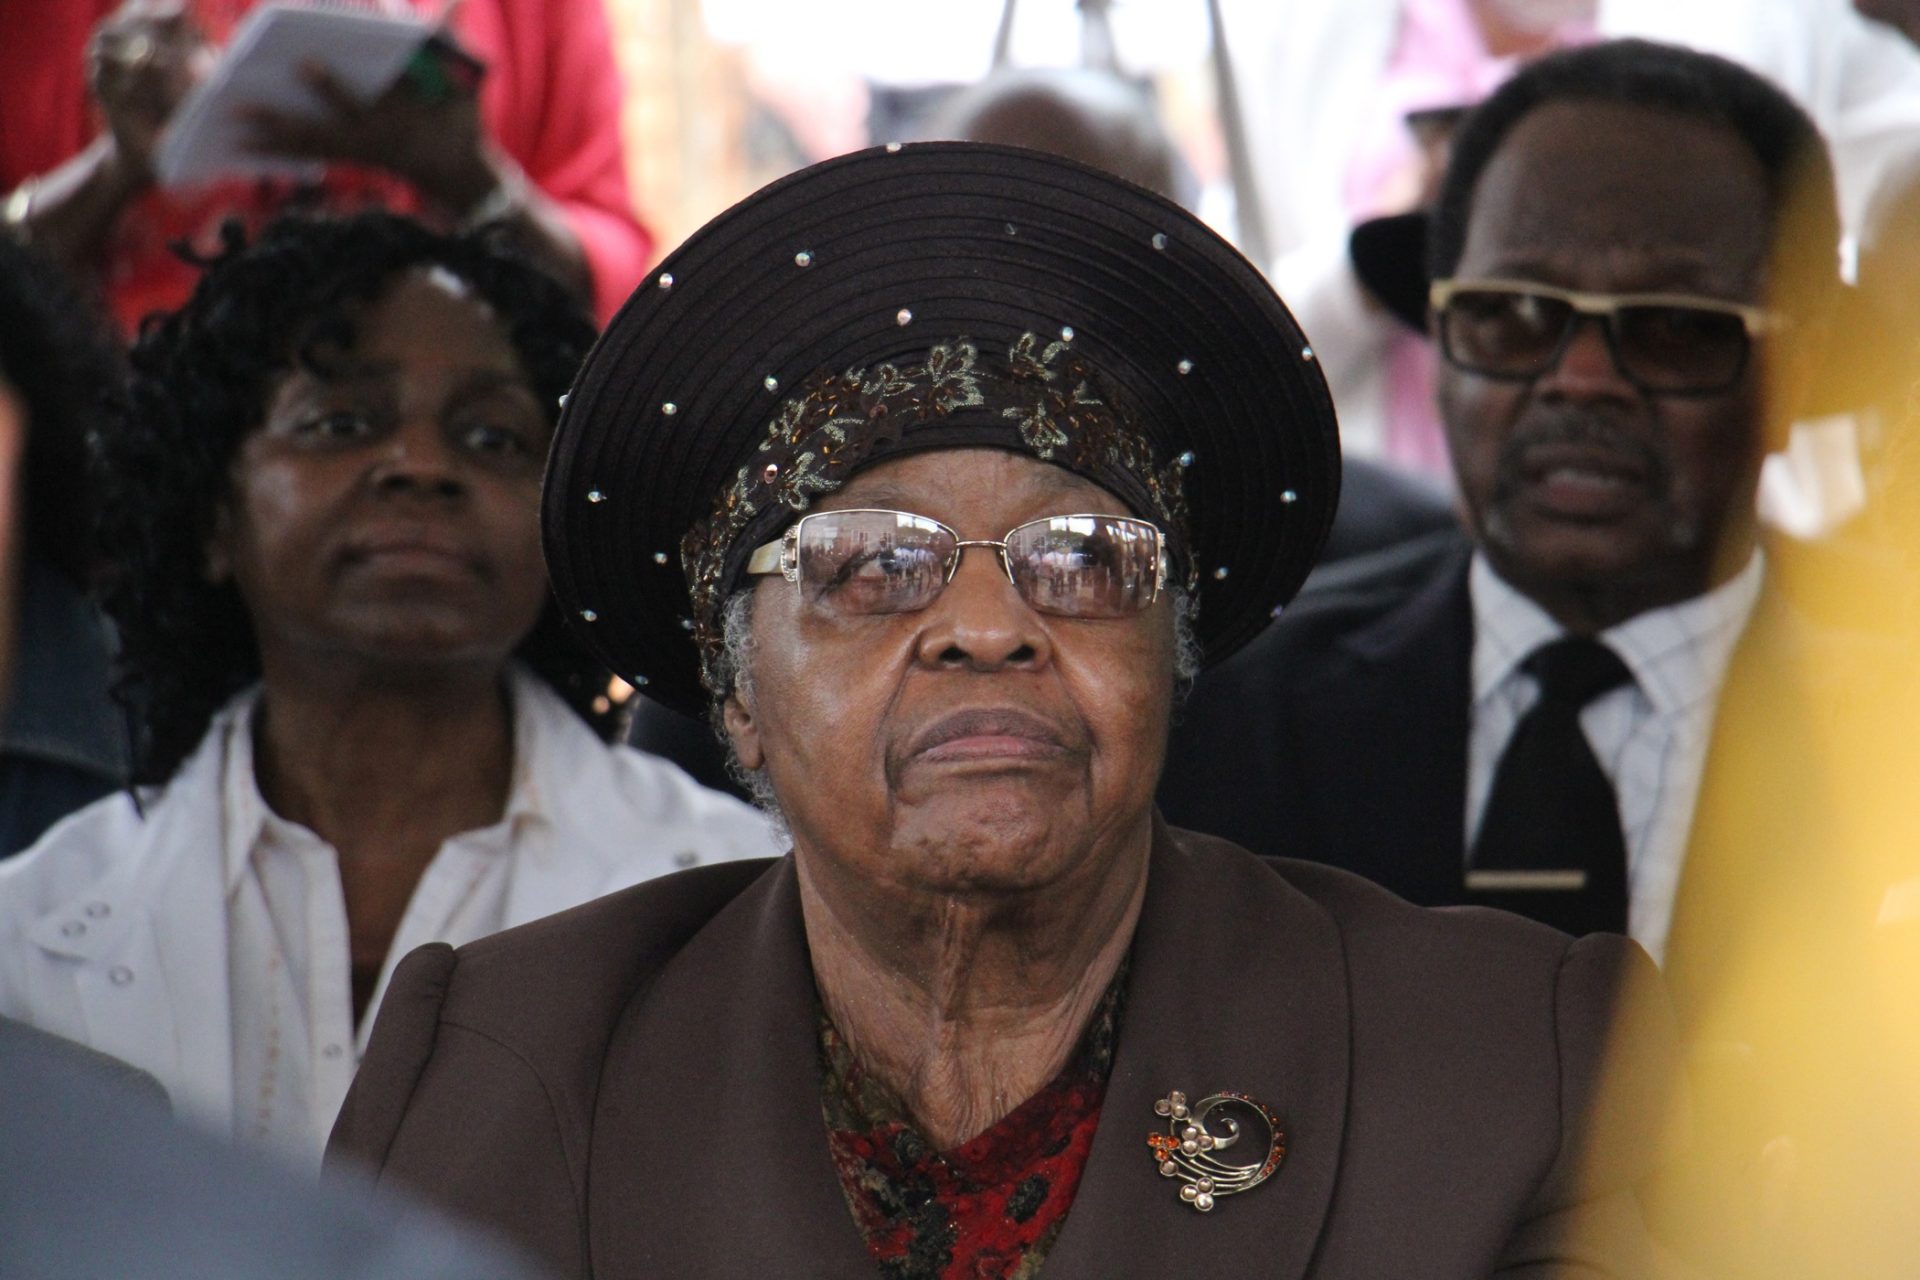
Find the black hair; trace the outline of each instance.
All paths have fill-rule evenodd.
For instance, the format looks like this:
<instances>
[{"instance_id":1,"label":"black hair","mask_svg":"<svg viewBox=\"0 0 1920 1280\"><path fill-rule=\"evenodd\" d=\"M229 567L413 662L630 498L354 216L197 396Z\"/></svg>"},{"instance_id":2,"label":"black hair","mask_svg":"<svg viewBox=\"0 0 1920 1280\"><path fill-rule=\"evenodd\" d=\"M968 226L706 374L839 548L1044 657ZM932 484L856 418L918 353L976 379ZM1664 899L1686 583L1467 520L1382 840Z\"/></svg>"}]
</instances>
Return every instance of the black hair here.
<instances>
[{"instance_id":1,"label":"black hair","mask_svg":"<svg viewBox=\"0 0 1920 1280\"><path fill-rule=\"evenodd\" d=\"M120 630L121 660L115 691L134 725L134 784L162 785L197 744L220 705L260 676L260 663L250 617L235 586L207 580L204 556L218 505L228 492L232 462L243 440L261 426L272 388L296 362L312 363L316 346L350 341L352 316L402 273L420 267L441 267L465 283L498 314L538 398L552 416L596 333L575 297L492 233L441 234L395 214L366 213L342 220L283 215L250 246L237 223L223 229L223 250L209 261L189 301L178 311L148 318L133 349L125 412L102 434L99 451L101 547L111 567L103 603ZM552 597L516 653L604 737L614 730L615 711L605 698L610 673L568 634Z\"/></svg>"},{"instance_id":2,"label":"black hair","mask_svg":"<svg viewBox=\"0 0 1920 1280\"><path fill-rule=\"evenodd\" d=\"M91 574L89 443L106 421L122 383L124 364L105 320L51 259L0 235L0 381L9 384L22 400L28 424L20 481L22 552L53 567L84 589Z\"/></svg>"},{"instance_id":3,"label":"black hair","mask_svg":"<svg viewBox=\"0 0 1920 1280\"><path fill-rule=\"evenodd\" d=\"M1781 271L1770 283L1776 306L1803 314L1816 313L1838 289L1837 252L1840 230L1832 162L1816 125L1783 91L1753 72L1719 56L1637 39L1604 42L1549 54L1525 66L1466 117L1457 134L1430 225L1427 260L1432 278L1452 275L1462 257L1477 181L1513 128L1536 108L1555 102L1603 102L1656 109L1729 129L1744 142L1763 168L1770 201L1772 235Z\"/></svg>"}]
</instances>

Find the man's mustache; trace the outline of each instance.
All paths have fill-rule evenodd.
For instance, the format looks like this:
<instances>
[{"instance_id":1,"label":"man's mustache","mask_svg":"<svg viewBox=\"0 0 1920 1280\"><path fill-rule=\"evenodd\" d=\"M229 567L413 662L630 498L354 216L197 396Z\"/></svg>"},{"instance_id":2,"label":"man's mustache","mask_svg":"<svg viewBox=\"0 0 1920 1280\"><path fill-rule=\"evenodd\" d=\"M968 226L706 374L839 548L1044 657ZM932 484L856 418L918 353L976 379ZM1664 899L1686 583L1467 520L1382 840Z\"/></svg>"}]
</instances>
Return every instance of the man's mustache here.
<instances>
[{"instance_id":1,"label":"man's mustache","mask_svg":"<svg viewBox=\"0 0 1920 1280\"><path fill-rule=\"evenodd\" d=\"M1547 410L1530 415L1525 424L1502 445L1496 468L1495 499L1510 496L1525 484L1528 454L1542 447L1557 446L1586 448L1619 456L1644 476L1647 487L1656 498L1664 498L1671 489L1671 470L1664 453L1634 431L1602 414L1587 410Z\"/></svg>"}]
</instances>

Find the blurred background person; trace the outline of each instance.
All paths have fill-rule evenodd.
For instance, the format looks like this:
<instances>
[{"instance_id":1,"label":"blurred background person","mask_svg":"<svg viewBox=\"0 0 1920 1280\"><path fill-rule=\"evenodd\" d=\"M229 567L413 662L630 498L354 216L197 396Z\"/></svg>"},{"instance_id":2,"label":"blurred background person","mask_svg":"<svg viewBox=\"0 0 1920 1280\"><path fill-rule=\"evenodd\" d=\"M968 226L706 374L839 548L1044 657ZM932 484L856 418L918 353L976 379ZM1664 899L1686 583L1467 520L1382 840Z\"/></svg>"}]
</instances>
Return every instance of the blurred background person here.
<instances>
[{"instance_id":1,"label":"blurred background person","mask_svg":"<svg viewBox=\"0 0 1920 1280\"><path fill-rule=\"evenodd\" d=\"M0 1018L0 1132L5 1132L10 1158L0 1163L0 1274L12 1280L55 1280L79 1276L138 1280L534 1280L536 1273L525 1261L387 1193L377 1200L361 1185L320 1186L257 1154L235 1151L214 1139L173 1124L150 1082L130 1084L128 1068L16 1022Z\"/></svg>"},{"instance_id":2,"label":"blurred background person","mask_svg":"<svg viewBox=\"0 0 1920 1280\"><path fill-rule=\"evenodd\" d=\"M501 221L526 249L605 317L622 301L645 269L652 243L634 215L620 137L621 90L600 0L387 0L385 7L447 22L451 38L486 67L476 89L457 75L405 77L377 101L362 104L322 77L311 88L332 114L320 125L264 116L255 121L258 146L272 155L325 162L328 174L316 189L288 180L243 179L179 191L155 186L154 150L184 97L206 76L236 25L255 7L254 0L96 0L50 6L32 0L0 0L0 72L11 91L0 139L0 217L14 236L32 241L103 291L122 329L130 334L145 313L180 306L193 284L193 271L168 251L181 239L212 252L222 220L239 213L255 224L291 201L343 210L376 205L417 212L446 226Z\"/></svg>"},{"instance_id":3,"label":"blurred background person","mask_svg":"<svg viewBox=\"0 0 1920 1280\"><path fill-rule=\"evenodd\" d=\"M1755 504L1763 455L1782 439L1820 362L1838 276L1838 218L1830 158L1811 120L1775 87L1730 61L1673 46L1618 40L1551 55L1522 70L1462 123L1431 230L1433 321L1445 359L1438 398L1470 528L1339 565L1245 652L1196 686L1160 794L1167 816L1277 855L1306 849L1427 905L1478 902L1524 913L1573 932L1626 931L1660 959L1674 915L1697 795L1723 688L1764 688L1808 626L1771 573Z\"/></svg>"},{"instance_id":4,"label":"blurred background person","mask_svg":"<svg viewBox=\"0 0 1920 1280\"><path fill-rule=\"evenodd\" d=\"M1220 0L1260 228L1241 227L1241 242L1265 247L1277 286L1295 302L1329 369L1348 449L1444 473L1446 458L1430 398L1434 364L1426 346L1397 328L1358 283L1348 258L1348 233L1360 220L1420 207L1430 198L1437 170L1407 125L1408 112L1476 103L1527 57L1601 37L1639 36L1722 54L1775 81L1813 117L1834 150L1844 223L1856 230L1873 194L1904 158L1920 154L1920 54L1900 32L1861 16L1841 0L1446 0Z\"/></svg>"},{"instance_id":5,"label":"blurred background person","mask_svg":"<svg viewBox=\"0 0 1920 1280\"><path fill-rule=\"evenodd\" d=\"M424 941L472 939L679 867L771 851L767 823L743 803L702 790L669 764L602 741L614 721L605 671L571 641L548 594L536 521L541 471L560 400L594 330L568 292L485 236L443 237L395 215L368 214L343 222L287 220L215 261L187 306L152 329L134 351L128 414L102 437L102 547L114 569L105 600L121 632L122 689L138 712L132 793L103 799L56 828L0 877L0 1011L122 1058L155 1074L183 1111L248 1141L315 1158L347 1087L392 962Z\"/></svg>"},{"instance_id":6,"label":"blurred background person","mask_svg":"<svg viewBox=\"0 0 1920 1280\"><path fill-rule=\"evenodd\" d=\"M105 325L52 262L0 237L0 421L5 422L5 467L0 482L17 535L0 563L0 628L10 659L11 695L0 718L0 858L26 848L56 819L117 789L126 780L126 725L108 695L109 643L106 625L87 595L94 574L88 444L103 422L124 371Z\"/></svg>"}]
</instances>

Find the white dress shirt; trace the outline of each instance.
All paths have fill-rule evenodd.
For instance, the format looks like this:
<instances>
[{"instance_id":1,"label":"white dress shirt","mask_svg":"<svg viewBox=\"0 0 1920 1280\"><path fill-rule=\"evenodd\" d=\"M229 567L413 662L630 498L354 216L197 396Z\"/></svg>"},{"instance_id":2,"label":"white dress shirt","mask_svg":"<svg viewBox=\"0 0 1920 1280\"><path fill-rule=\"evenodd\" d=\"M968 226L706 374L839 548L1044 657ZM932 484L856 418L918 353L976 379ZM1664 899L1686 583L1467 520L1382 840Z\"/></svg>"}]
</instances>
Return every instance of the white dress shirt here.
<instances>
[{"instance_id":1,"label":"white dress shirt","mask_svg":"<svg viewBox=\"0 0 1920 1280\"><path fill-rule=\"evenodd\" d=\"M106 798L59 823L32 849L0 866L0 1012L130 1061L160 1078L181 1113L246 1141L316 1164L357 1065L394 966L414 947L434 941L462 944L679 868L782 851L766 818L738 800L701 787L665 760L601 742L544 681L516 668L509 677L514 756L508 800L500 822L447 839L421 875L391 945L365 1018L353 1020L349 924L336 851L315 833L272 812L260 794L254 771L252 730L258 690L242 694L216 715L204 739L166 788L137 809L124 794Z\"/></svg>"},{"instance_id":2,"label":"white dress shirt","mask_svg":"<svg viewBox=\"0 0 1920 1280\"><path fill-rule=\"evenodd\" d=\"M1765 559L1757 549L1745 567L1721 586L1681 604L1645 611L1598 636L1627 665L1633 680L1592 700L1582 712L1581 725L1599 763L1615 789L1628 857L1630 935L1658 961L1662 957L1719 694L1732 654L1758 599ZM1514 589L1476 553L1468 577L1474 624L1465 837L1471 849L1485 810L1499 760L1518 722L1538 698L1538 683L1519 668L1530 653L1567 633L1538 604Z\"/></svg>"}]
</instances>

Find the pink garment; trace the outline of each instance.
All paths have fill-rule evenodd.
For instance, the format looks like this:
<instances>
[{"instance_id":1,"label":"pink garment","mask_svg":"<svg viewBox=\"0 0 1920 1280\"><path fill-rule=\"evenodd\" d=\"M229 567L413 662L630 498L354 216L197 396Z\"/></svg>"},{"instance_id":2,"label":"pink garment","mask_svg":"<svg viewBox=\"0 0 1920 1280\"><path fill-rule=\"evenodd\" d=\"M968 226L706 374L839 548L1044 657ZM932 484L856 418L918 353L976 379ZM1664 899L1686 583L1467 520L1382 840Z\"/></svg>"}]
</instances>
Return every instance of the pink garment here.
<instances>
[{"instance_id":1,"label":"pink garment","mask_svg":"<svg viewBox=\"0 0 1920 1280\"><path fill-rule=\"evenodd\" d=\"M582 247L594 279L596 312L604 322L640 280L650 260L653 241L632 210L619 129L621 92L601 0L466 0L453 19L458 40L488 65L479 106L487 133L558 206ZM0 192L56 167L91 143L101 128L86 88L83 51L92 28L116 8L119 0L0 0L0 82L9 86L8 107L0 115ZM169 251L176 240L211 249L220 222L235 213L256 226L285 204L293 189L288 183L246 181L189 192L147 191L123 215L98 273L109 307L128 334L149 311L177 308L199 274ZM385 174L331 170L322 186L326 206L343 211L372 204L413 212L420 203L403 184ZM212 40L221 44L255 0L190 0L197 20ZM410 0L421 11L438 10L441 0Z\"/></svg>"},{"instance_id":2,"label":"pink garment","mask_svg":"<svg viewBox=\"0 0 1920 1280\"><path fill-rule=\"evenodd\" d=\"M1478 103L1514 72L1519 59L1489 54L1468 0L1402 0L1400 31L1373 100L1376 110L1350 163L1345 188L1346 205L1352 222L1403 211L1420 196L1412 176L1421 162L1420 150L1404 121L1409 112ZM1388 395L1385 449L1388 458L1430 475L1449 476L1450 466L1435 401L1438 354L1423 335L1397 331L1389 340L1386 354ZM1562 24L1548 40L1556 48L1594 41L1598 36L1591 22Z\"/></svg>"}]
</instances>

